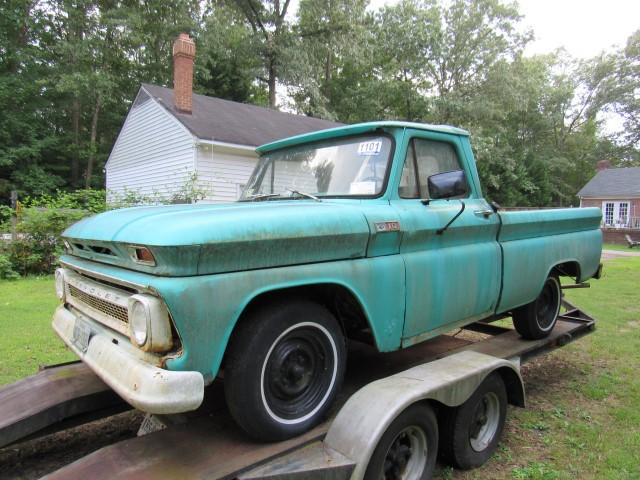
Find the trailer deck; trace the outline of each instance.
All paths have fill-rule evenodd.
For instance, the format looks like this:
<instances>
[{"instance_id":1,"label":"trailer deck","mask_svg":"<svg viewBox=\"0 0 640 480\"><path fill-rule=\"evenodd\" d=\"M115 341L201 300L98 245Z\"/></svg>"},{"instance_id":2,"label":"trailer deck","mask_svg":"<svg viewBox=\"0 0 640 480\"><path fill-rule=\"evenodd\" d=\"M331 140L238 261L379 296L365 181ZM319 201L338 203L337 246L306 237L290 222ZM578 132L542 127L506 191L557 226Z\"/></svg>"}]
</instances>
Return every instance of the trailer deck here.
<instances>
[{"instance_id":1,"label":"trailer deck","mask_svg":"<svg viewBox=\"0 0 640 480\"><path fill-rule=\"evenodd\" d=\"M194 412L170 420L168 428L113 444L96 451L48 475L48 479L110 479L115 477L130 479L152 479L205 478L217 479L292 478L349 478L354 465L337 452L322 447L322 441L341 407L353 393L373 381L450 355L469 350L520 363L569 343L595 330L595 320L567 303L568 310L559 317L557 324L550 336L541 340L523 340L513 329L488 323L476 323L464 328L464 335L454 334L443 335L404 350L383 354L364 344L354 343L349 347L349 363L343 389L327 421L301 436L280 443L260 443L249 440L233 422L225 406L221 382L217 381L207 389L203 406ZM0 446L92 419L126 408L83 364L71 364L45 370L34 376L0 389ZM29 410L21 413L19 407L26 397L35 401ZM57 394L38 399L41 393L56 388Z\"/></svg>"}]
</instances>

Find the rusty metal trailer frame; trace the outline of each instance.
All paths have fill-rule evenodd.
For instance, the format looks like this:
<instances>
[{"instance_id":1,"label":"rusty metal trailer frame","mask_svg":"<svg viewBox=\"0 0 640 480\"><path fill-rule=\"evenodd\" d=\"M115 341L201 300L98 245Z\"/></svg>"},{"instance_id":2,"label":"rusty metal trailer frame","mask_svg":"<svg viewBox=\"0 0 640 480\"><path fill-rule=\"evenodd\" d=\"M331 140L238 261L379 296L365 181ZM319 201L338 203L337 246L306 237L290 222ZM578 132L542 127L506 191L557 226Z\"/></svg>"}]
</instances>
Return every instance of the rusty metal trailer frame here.
<instances>
[{"instance_id":1,"label":"rusty metal trailer frame","mask_svg":"<svg viewBox=\"0 0 640 480\"><path fill-rule=\"evenodd\" d=\"M560 315L556 326L548 338L533 341L521 339L515 330L490 323L473 323L460 331L477 332L479 339L472 340L461 338L457 334L440 336L410 348L386 354L375 353L372 348L359 344L350 345L350 366L343 391L329 420L303 435L283 442L267 444L249 441L231 419L223 402L222 386L218 381L209 387L204 405L196 412L178 418L154 417L168 427L150 434L122 441L100 449L48 475L52 479L114 478L145 479L203 478L252 480L259 478L271 478L280 480L301 478L348 479L356 466L354 461L325 446L323 441L337 413L354 392L376 380L385 378L413 367L468 351L510 361L517 365L565 345L593 331L597 322L581 310L563 302L567 311ZM0 389L0 447L26 440L117 413L129 407L82 363L74 362L45 369L35 375Z\"/></svg>"}]
</instances>

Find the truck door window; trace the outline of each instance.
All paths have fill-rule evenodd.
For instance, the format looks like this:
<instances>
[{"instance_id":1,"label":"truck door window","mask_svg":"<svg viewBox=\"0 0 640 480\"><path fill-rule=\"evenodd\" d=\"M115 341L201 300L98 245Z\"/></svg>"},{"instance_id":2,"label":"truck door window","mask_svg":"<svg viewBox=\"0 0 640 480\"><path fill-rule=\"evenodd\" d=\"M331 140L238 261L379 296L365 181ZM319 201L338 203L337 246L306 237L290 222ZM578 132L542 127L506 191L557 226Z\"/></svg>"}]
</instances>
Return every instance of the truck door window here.
<instances>
[{"instance_id":1,"label":"truck door window","mask_svg":"<svg viewBox=\"0 0 640 480\"><path fill-rule=\"evenodd\" d=\"M427 183L429 176L436 174L462 169L455 150L450 143L414 138L410 142L402 171L398 195L402 198L429 198Z\"/></svg>"}]
</instances>

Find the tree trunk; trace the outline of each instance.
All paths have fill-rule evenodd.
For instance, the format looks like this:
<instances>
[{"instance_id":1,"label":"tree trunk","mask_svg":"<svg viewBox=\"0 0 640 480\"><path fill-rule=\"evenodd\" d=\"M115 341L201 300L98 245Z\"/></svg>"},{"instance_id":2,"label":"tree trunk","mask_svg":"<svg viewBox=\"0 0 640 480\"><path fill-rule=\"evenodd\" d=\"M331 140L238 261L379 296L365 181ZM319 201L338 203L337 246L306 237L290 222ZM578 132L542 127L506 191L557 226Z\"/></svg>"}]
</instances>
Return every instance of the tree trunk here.
<instances>
[{"instance_id":1,"label":"tree trunk","mask_svg":"<svg viewBox=\"0 0 640 480\"><path fill-rule=\"evenodd\" d=\"M73 140L74 150L71 161L71 184L73 187L77 186L79 177L80 163L80 121L81 107L80 102L76 97L72 103L72 122Z\"/></svg>"},{"instance_id":2,"label":"tree trunk","mask_svg":"<svg viewBox=\"0 0 640 480\"><path fill-rule=\"evenodd\" d=\"M101 105L101 98L99 93L96 98L96 101L92 117L90 139L90 148L85 179L85 188L87 189L91 188L91 181L93 169L93 166L97 149L96 144L98 122Z\"/></svg>"},{"instance_id":3,"label":"tree trunk","mask_svg":"<svg viewBox=\"0 0 640 480\"><path fill-rule=\"evenodd\" d=\"M327 53L325 65L324 80L323 92L326 100L329 98L330 89L330 85L329 85L331 78L333 54L330 48Z\"/></svg>"},{"instance_id":4,"label":"tree trunk","mask_svg":"<svg viewBox=\"0 0 640 480\"><path fill-rule=\"evenodd\" d=\"M276 69L273 60L270 60L268 70L268 85L269 103L269 107L273 109L277 109L276 88Z\"/></svg>"}]
</instances>

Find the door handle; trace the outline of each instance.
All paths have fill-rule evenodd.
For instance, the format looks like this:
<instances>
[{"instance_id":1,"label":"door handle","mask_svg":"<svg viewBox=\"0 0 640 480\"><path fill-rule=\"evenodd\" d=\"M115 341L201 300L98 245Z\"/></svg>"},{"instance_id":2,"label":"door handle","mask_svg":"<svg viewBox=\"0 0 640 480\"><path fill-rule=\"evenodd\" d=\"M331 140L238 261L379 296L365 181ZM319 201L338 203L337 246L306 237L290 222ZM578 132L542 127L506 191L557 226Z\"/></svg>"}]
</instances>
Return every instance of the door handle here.
<instances>
[{"instance_id":1,"label":"door handle","mask_svg":"<svg viewBox=\"0 0 640 480\"><path fill-rule=\"evenodd\" d=\"M473 213L477 216L482 216L486 218L494 213L494 211L490 209L485 209L481 210L477 210Z\"/></svg>"}]
</instances>

